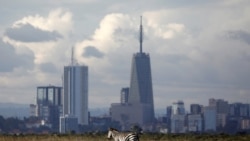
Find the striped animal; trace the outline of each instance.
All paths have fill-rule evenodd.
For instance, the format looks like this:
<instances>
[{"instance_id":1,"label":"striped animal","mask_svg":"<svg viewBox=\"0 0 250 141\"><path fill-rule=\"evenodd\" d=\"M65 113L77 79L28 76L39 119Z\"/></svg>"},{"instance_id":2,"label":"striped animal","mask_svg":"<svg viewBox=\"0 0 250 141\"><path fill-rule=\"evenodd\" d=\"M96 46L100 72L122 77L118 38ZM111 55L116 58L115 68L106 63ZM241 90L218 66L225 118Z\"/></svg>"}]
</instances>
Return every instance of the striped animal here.
<instances>
[{"instance_id":1,"label":"striped animal","mask_svg":"<svg viewBox=\"0 0 250 141\"><path fill-rule=\"evenodd\" d=\"M138 134L131 132L117 132L119 131L113 128L109 128L108 135L109 140L111 138L115 139L113 140L116 141L139 141L139 137Z\"/></svg>"}]
</instances>

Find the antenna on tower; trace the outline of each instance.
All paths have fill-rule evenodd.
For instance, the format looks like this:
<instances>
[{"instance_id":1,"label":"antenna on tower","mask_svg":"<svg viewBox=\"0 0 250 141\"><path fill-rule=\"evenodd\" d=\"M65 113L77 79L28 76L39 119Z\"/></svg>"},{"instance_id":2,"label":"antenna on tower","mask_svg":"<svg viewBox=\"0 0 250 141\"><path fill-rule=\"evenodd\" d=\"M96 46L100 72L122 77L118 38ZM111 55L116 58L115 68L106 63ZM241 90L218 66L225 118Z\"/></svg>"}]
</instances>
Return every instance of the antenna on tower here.
<instances>
[{"instance_id":1,"label":"antenna on tower","mask_svg":"<svg viewBox=\"0 0 250 141\"><path fill-rule=\"evenodd\" d=\"M139 38L140 46L140 53L142 53L142 49L143 37L143 31L142 20L142 16L140 16L140 33L138 34L140 34Z\"/></svg>"},{"instance_id":2,"label":"antenna on tower","mask_svg":"<svg viewBox=\"0 0 250 141\"><path fill-rule=\"evenodd\" d=\"M72 46L71 59L71 65L73 66L75 62L74 61L74 46Z\"/></svg>"}]
</instances>

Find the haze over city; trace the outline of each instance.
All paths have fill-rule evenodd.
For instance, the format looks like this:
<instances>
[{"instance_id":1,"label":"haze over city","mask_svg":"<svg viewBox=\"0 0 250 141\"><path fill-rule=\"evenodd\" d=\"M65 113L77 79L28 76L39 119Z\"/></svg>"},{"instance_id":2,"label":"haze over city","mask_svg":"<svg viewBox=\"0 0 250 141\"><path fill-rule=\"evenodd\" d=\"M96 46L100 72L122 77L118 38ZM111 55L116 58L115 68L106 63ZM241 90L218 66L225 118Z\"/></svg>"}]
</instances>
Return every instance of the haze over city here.
<instances>
[{"instance_id":1,"label":"haze over city","mask_svg":"<svg viewBox=\"0 0 250 141\"><path fill-rule=\"evenodd\" d=\"M150 1L128 1L102 0L42 1L25 0L21 1L1 1L0 8L0 83L0 103L19 103L26 104L35 103L37 86L53 85L62 86L63 67L70 63L71 47L75 46L75 56L79 64L86 64L89 68L89 108L110 107L110 104L119 101L121 88L129 86L131 67L131 59L133 54L139 51L139 34L140 15L142 17L144 36L143 51L150 54L152 74L154 102L155 108L164 108L178 100L183 100L186 106L191 103L208 104L208 98L222 98L230 102L238 102L249 103L250 97L250 27L250 2L246 0L231 0L187 1L183 0L177 1L166 0Z\"/></svg>"}]
</instances>

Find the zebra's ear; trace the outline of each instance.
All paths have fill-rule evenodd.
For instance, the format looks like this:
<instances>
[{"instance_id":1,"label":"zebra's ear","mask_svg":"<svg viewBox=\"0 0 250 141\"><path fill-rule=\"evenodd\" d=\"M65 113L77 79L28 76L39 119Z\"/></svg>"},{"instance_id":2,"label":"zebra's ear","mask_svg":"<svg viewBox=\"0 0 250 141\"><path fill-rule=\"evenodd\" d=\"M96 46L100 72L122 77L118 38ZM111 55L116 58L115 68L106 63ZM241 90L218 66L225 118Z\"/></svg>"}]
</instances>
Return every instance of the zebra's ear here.
<instances>
[{"instance_id":1,"label":"zebra's ear","mask_svg":"<svg viewBox=\"0 0 250 141\"><path fill-rule=\"evenodd\" d=\"M109 127L109 131L113 131L114 129L111 127Z\"/></svg>"},{"instance_id":2,"label":"zebra's ear","mask_svg":"<svg viewBox=\"0 0 250 141\"><path fill-rule=\"evenodd\" d=\"M109 131L119 131L117 129L111 127L110 126Z\"/></svg>"},{"instance_id":3,"label":"zebra's ear","mask_svg":"<svg viewBox=\"0 0 250 141\"><path fill-rule=\"evenodd\" d=\"M119 131L117 129L113 128L112 127L113 131Z\"/></svg>"}]
</instances>

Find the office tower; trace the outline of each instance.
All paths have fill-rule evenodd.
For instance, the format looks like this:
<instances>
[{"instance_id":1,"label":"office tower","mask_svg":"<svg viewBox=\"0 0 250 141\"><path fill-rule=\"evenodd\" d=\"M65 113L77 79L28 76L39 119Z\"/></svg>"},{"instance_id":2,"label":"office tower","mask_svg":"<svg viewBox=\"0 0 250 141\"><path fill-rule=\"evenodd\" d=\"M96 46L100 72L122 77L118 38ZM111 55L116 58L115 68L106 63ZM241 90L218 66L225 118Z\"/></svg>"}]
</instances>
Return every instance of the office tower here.
<instances>
[{"instance_id":1,"label":"office tower","mask_svg":"<svg viewBox=\"0 0 250 141\"><path fill-rule=\"evenodd\" d=\"M129 88L122 88L121 90L121 94L120 99L121 97L121 103L124 104L128 103L128 102Z\"/></svg>"},{"instance_id":2,"label":"office tower","mask_svg":"<svg viewBox=\"0 0 250 141\"><path fill-rule=\"evenodd\" d=\"M172 106L167 106L166 109L166 117L167 123L166 121L166 126L168 129L170 133L171 131L171 121L172 113L173 109L172 111Z\"/></svg>"},{"instance_id":3,"label":"office tower","mask_svg":"<svg viewBox=\"0 0 250 141\"><path fill-rule=\"evenodd\" d=\"M132 60L131 74L130 85L130 90L128 100L128 102L135 106L139 104L141 104L141 105L146 112L144 114L145 117L144 122L152 123L154 119L154 110L153 93L152 84L151 71L150 58L149 54L144 53L142 49L143 37L142 33L143 31L142 22L141 20L140 29L140 41L139 39L140 45L140 50L139 52L134 54Z\"/></svg>"},{"instance_id":4,"label":"office tower","mask_svg":"<svg viewBox=\"0 0 250 141\"><path fill-rule=\"evenodd\" d=\"M249 117L249 108L250 110L249 104L237 103L231 103L233 104L229 104L229 114L230 116L239 117Z\"/></svg>"},{"instance_id":5,"label":"office tower","mask_svg":"<svg viewBox=\"0 0 250 141\"><path fill-rule=\"evenodd\" d=\"M204 106L197 104L191 104L190 107L190 113L193 114L201 114L202 112L202 107Z\"/></svg>"},{"instance_id":6,"label":"office tower","mask_svg":"<svg viewBox=\"0 0 250 141\"><path fill-rule=\"evenodd\" d=\"M229 113L229 106L228 102L223 100L224 99L215 99L211 98L213 99L209 99L209 106L215 107L216 111L217 115L216 113L217 119L216 124L217 130L221 130L225 127L227 118L227 116Z\"/></svg>"},{"instance_id":7,"label":"office tower","mask_svg":"<svg viewBox=\"0 0 250 141\"><path fill-rule=\"evenodd\" d=\"M173 114L176 115L184 115L185 113L184 102L182 101L177 101L179 102L174 102L173 105Z\"/></svg>"},{"instance_id":8,"label":"office tower","mask_svg":"<svg viewBox=\"0 0 250 141\"><path fill-rule=\"evenodd\" d=\"M37 111L37 105L33 104L30 104L30 117L34 117L38 116Z\"/></svg>"},{"instance_id":9,"label":"office tower","mask_svg":"<svg viewBox=\"0 0 250 141\"><path fill-rule=\"evenodd\" d=\"M203 118L201 114L192 114L188 115L188 131L191 132L202 132L203 130Z\"/></svg>"},{"instance_id":10,"label":"office tower","mask_svg":"<svg viewBox=\"0 0 250 141\"><path fill-rule=\"evenodd\" d=\"M191 104L190 107L190 115L188 115L188 131L191 132L202 132L203 130L203 115L202 117L203 110L203 106L198 104Z\"/></svg>"},{"instance_id":11,"label":"office tower","mask_svg":"<svg viewBox=\"0 0 250 141\"><path fill-rule=\"evenodd\" d=\"M247 119L242 119L240 125L241 123L240 128L241 130L245 130L246 131L250 130L250 119L245 118Z\"/></svg>"},{"instance_id":12,"label":"office tower","mask_svg":"<svg viewBox=\"0 0 250 141\"><path fill-rule=\"evenodd\" d=\"M51 124L52 128L52 130L57 131L59 130L59 118L61 114L62 116L62 87L53 86L49 85L51 86L43 86L37 87L37 114L40 119L45 121L46 124Z\"/></svg>"},{"instance_id":13,"label":"office tower","mask_svg":"<svg viewBox=\"0 0 250 141\"><path fill-rule=\"evenodd\" d=\"M69 66L65 66L64 69L63 85L64 89L64 115L75 116L78 120L78 124L84 125L88 125L88 67L83 65L80 65L74 60L73 55L73 48L72 50L72 54L71 63Z\"/></svg>"},{"instance_id":14,"label":"office tower","mask_svg":"<svg viewBox=\"0 0 250 141\"><path fill-rule=\"evenodd\" d=\"M216 122L217 124L216 117L217 113L216 112L216 108L213 106L206 106L208 107L204 107L204 128L205 132L215 132L216 130Z\"/></svg>"},{"instance_id":15,"label":"office tower","mask_svg":"<svg viewBox=\"0 0 250 141\"><path fill-rule=\"evenodd\" d=\"M217 107L216 108L217 115L218 114L228 114L229 112L229 106L228 101L224 101L223 99L215 99L211 98L210 100L209 98L209 106Z\"/></svg>"},{"instance_id":16,"label":"office tower","mask_svg":"<svg viewBox=\"0 0 250 141\"><path fill-rule=\"evenodd\" d=\"M177 101L179 102L174 102L172 108L171 124L171 133L184 133L186 132L185 127L185 113L184 102L182 101Z\"/></svg>"},{"instance_id":17,"label":"office tower","mask_svg":"<svg viewBox=\"0 0 250 141\"><path fill-rule=\"evenodd\" d=\"M228 114L229 110L229 106L228 102L221 99L218 99L216 103L217 111L217 113L224 114Z\"/></svg>"},{"instance_id":18,"label":"office tower","mask_svg":"<svg viewBox=\"0 0 250 141\"><path fill-rule=\"evenodd\" d=\"M167 106L166 111L166 115L167 117L171 117L173 110L172 111L172 106Z\"/></svg>"},{"instance_id":19,"label":"office tower","mask_svg":"<svg viewBox=\"0 0 250 141\"><path fill-rule=\"evenodd\" d=\"M185 115L172 115L171 120L171 133L184 133L186 132L185 123Z\"/></svg>"},{"instance_id":20,"label":"office tower","mask_svg":"<svg viewBox=\"0 0 250 141\"><path fill-rule=\"evenodd\" d=\"M210 98L209 101L209 106L217 107L216 106L216 99L212 98Z\"/></svg>"},{"instance_id":21,"label":"office tower","mask_svg":"<svg viewBox=\"0 0 250 141\"><path fill-rule=\"evenodd\" d=\"M110 113L112 120L118 121L122 124L122 128L128 130L128 126L132 124L137 124L141 126L146 125L152 124L154 121L154 109L153 94L152 83L151 72L150 59L149 54L144 53L142 50L142 39L143 41L142 32L142 22L141 20L140 29L140 50L139 52L134 54L132 60L131 75L129 91L128 96L128 100L127 104L122 104L127 100L123 101L123 100L119 103L113 103L111 104Z\"/></svg>"}]
</instances>

